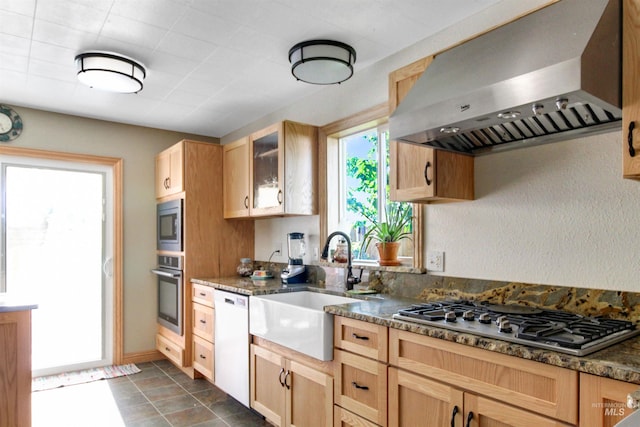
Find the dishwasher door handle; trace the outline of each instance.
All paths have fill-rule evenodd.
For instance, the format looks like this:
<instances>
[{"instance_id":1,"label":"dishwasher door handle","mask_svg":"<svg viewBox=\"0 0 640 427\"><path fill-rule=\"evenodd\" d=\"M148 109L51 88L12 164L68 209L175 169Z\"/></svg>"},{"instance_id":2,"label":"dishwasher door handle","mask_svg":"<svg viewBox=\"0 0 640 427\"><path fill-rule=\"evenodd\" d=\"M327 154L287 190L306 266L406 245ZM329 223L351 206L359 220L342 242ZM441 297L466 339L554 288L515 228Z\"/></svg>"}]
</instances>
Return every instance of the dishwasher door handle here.
<instances>
[{"instance_id":1,"label":"dishwasher door handle","mask_svg":"<svg viewBox=\"0 0 640 427\"><path fill-rule=\"evenodd\" d=\"M224 301L225 303L235 305L235 301L232 299L228 298L224 298Z\"/></svg>"}]
</instances>

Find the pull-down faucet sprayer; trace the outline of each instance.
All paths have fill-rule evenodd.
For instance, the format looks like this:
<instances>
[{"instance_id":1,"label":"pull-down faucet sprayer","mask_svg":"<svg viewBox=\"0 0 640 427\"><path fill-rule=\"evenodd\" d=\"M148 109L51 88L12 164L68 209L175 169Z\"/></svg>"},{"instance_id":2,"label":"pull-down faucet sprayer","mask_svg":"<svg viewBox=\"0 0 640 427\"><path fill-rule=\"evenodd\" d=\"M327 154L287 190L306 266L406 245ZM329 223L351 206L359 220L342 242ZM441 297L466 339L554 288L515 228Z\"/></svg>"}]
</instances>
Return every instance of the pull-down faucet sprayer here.
<instances>
[{"instance_id":1,"label":"pull-down faucet sprayer","mask_svg":"<svg viewBox=\"0 0 640 427\"><path fill-rule=\"evenodd\" d=\"M346 233L339 231L335 231L329 235L326 242L321 255L321 259L326 260L328 257L329 245L333 237L339 235L346 239L347 245L347 266L346 289L348 290L352 290L355 284L359 284L360 279L354 276L353 277L352 269L351 246L351 242L349 237Z\"/></svg>"}]
</instances>

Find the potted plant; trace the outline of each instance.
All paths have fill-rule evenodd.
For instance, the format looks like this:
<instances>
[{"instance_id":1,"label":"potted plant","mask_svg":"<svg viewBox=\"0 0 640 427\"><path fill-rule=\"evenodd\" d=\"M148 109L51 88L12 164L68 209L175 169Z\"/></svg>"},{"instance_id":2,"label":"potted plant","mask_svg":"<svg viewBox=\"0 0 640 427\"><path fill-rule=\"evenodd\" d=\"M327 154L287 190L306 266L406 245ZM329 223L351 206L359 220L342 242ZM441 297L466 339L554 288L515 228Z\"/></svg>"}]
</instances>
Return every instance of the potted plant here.
<instances>
[{"instance_id":1,"label":"potted plant","mask_svg":"<svg viewBox=\"0 0 640 427\"><path fill-rule=\"evenodd\" d=\"M375 240L379 255L379 264L382 266L392 266L401 265L397 257L400 245L400 241L404 239L411 239L412 233L411 227L412 215L411 204L391 203L384 207L384 218L381 223L365 214L363 214L370 223L369 227L363 238L362 248L366 251L371 243Z\"/></svg>"}]
</instances>

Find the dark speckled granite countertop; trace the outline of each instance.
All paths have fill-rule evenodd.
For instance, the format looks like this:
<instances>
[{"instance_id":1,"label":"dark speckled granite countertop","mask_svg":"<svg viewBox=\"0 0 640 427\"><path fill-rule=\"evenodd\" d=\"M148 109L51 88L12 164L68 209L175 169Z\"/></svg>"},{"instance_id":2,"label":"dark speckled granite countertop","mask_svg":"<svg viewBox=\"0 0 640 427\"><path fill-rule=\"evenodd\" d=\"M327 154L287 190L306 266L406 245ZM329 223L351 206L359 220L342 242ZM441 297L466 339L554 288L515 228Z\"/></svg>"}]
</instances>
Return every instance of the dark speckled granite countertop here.
<instances>
[{"instance_id":1,"label":"dark speckled granite countertop","mask_svg":"<svg viewBox=\"0 0 640 427\"><path fill-rule=\"evenodd\" d=\"M418 301L413 299L401 298L385 295L370 295L352 296L363 300L357 303L329 306L325 307L325 312L411 332L509 355L600 376L633 383L640 384L640 335L589 355L580 357L526 346L454 331L393 319L392 315L400 308L405 307ZM215 279L193 279L192 282L245 295L255 295L302 290L309 290L321 292L331 292L326 289L310 286L283 287L278 279L254 280L236 277Z\"/></svg>"}]
</instances>

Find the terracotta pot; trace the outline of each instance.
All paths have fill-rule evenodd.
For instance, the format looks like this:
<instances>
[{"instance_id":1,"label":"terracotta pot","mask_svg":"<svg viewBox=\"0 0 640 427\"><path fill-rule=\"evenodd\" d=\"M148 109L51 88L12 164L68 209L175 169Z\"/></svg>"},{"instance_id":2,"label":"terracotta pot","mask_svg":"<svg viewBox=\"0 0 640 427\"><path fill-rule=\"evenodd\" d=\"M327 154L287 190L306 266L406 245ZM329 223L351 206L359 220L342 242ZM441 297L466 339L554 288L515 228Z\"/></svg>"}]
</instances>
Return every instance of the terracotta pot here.
<instances>
[{"instance_id":1,"label":"terracotta pot","mask_svg":"<svg viewBox=\"0 0 640 427\"><path fill-rule=\"evenodd\" d=\"M382 266L397 266L401 264L397 257L400 247L400 242L377 242L376 245L379 255L379 264Z\"/></svg>"}]
</instances>

